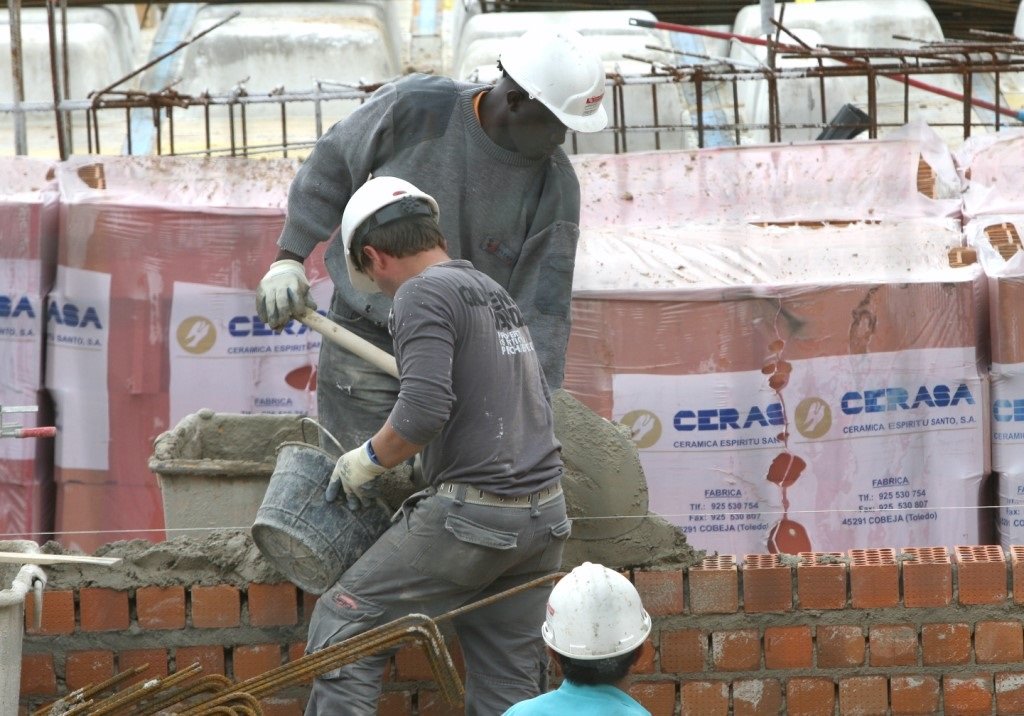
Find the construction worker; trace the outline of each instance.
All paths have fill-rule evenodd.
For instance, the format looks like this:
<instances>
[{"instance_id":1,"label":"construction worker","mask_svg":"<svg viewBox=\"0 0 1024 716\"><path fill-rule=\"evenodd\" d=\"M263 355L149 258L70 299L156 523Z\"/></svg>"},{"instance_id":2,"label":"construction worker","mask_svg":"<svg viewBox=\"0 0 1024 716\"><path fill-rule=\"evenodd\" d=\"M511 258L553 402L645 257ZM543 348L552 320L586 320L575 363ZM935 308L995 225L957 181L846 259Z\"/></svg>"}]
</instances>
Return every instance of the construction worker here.
<instances>
[{"instance_id":1,"label":"construction worker","mask_svg":"<svg viewBox=\"0 0 1024 716\"><path fill-rule=\"evenodd\" d=\"M563 716L567 714L585 714L589 716L650 716L649 712L625 691L628 673L637 661L651 629L651 621L634 586L622 575L601 565L585 562L560 580L551 591L541 632L544 640L562 670L563 681L559 689L517 704L506 711L504 716Z\"/></svg>"},{"instance_id":2,"label":"construction worker","mask_svg":"<svg viewBox=\"0 0 1024 716\"><path fill-rule=\"evenodd\" d=\"M601 103L604 92L604 72L599 58L574 30L535 29L508 43L499 54L503 75L495 85L468 84L437 76L412 75L381 87L364 105L331 128L319 141L291 184L286 224L278 241L279 254L258 287L257 310L262 320L277 330L311 304L303 262L319 242L332 239L326 254L326 266L335 285L329 317L390 353L393 346L385 326L391 302L385 295L363 293L347 279L343 248L334 231L350 197L372 174L401 177L431 193L441 208L441 226L451 257L466 259L508 291L522 311L551 389L561 387L570 325L569 309L580 211L579 182L561 146L569 129L588 133L604 128L608 119ZM321 349L317 386L319 420L347 448L365 441L389 413L399 388L393 378L325 340Z\"/></svg>"},{"instance_id":3,"label":"construction worker","mask_svg":"<svg viewBox=\"0 0 1024 716\"><path fill-rule=\"evenodd\" d=\"M392 525L317 602L309 628L307 652L314 652L412 612L435 616L558 570L570 527L561 486L560 446L554 435L550 396L529 330L508 291L464 260L450 260L437 220L437 202L404 180L379 175L361 186L347 204L340 228L350 285L367 296L379 291L394 299L389 324L400 374L397 403L370 439L339 457L325 496L332 501L343 491L351 507L372 500L375 477L422 451L423 472L430 486L406 500ZM533 625L542 621L549 588L539 586L454 619L466 665L466 713L492 716L544 689L547 662L544 646ZM306 714L375 714L387 653L366 658L315 680Z\"/></svg>"}]
</instances>

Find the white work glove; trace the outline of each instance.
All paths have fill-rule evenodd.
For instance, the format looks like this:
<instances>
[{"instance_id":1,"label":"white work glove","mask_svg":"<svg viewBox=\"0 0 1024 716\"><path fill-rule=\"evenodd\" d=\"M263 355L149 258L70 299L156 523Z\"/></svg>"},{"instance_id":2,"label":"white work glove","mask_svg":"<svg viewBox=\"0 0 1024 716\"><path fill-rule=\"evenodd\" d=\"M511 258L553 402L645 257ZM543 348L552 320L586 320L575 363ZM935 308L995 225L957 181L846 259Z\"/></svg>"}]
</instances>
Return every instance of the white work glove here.
<instances>
[{"instance_id":1,"label":"white work glove","mask_svg":"<svg viewBox=\"0 0 1024 716\"><path fill-rule=\"evenodd\" d=\"M345 492L349 509L357 509L361 506L370 506L376 496L368 484L388 469L376 463L370 458L369 441L344 454L339 458L333 471L324 498L329 502L333 502L341 490Z\"/></svg>"},{"instance_id":2,"label":"white work glove","mask_svg":"<svg viewBox=\"0 0 1024 716\"><path fill-rule=\"evenodd\" d=\"M256 305L257 312L261 320L274 330L281 330L293 317L301 315L308 309L316 310L316 305L308 294L310 286L301 263L292 259L284 259L273 262L257 288Z\"/></svg>"}]
</instances>

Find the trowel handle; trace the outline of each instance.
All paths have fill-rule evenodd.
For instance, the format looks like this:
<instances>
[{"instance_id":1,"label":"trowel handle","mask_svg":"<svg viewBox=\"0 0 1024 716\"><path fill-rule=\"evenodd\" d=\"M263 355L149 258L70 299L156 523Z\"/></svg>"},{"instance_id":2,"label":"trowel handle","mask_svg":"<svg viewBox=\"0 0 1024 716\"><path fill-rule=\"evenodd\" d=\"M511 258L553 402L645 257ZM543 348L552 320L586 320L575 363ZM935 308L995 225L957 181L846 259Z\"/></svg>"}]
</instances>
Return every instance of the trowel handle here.
<instances>
[{"instance_id":1,"label":"trowel handle","mask_svg":"<svg viewBox=\"0 0 1024 716\"><path fill-rule=\"evenodd\" d=\"M305 314L296 317L296 319L332 342L362 358L376 367L393 377L398 378L398 371L396 362L393 356L315 311L309 310Z\"/></svg>"}]
</instances>

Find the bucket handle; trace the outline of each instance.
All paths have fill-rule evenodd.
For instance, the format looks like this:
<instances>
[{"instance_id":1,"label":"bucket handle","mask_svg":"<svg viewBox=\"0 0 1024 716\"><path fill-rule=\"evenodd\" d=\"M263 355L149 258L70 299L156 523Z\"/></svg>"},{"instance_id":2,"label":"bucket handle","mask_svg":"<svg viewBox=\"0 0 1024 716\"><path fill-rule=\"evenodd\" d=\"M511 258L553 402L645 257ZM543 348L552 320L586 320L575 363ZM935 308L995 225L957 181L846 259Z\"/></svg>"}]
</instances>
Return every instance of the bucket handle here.
<instances>
[{"instance_id":1,"label":"bucket handle","mask_svg":"<svg viewBox=\"0 0 1024 716\"><path fill-rule=\"evenodd\" d=\"M333 436L334 435L314 419L307 416L301 418L300 423L302 423L303 437L305 441L305 436L304 423L308 422L314 426L324 435L325 435L334 443L341 453L345 453L346 451L339 441Z\"/></svg>"}]
</instances>

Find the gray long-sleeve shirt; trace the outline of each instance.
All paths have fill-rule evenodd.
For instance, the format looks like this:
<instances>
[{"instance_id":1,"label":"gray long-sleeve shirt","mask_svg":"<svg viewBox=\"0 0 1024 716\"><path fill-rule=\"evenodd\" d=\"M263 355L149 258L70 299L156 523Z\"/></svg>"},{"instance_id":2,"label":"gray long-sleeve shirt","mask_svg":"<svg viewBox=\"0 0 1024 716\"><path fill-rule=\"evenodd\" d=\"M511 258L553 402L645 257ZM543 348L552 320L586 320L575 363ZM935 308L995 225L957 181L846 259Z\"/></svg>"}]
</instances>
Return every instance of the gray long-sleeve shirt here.
<instances>
[{"instance_id":1,"label":"gray long-sleeve shirt","mask_svg":"<svg viewBox=\"0 0 1024 716\"><path fill-rule=\"evenodd\" d=\"M569 160L559 148L551 158L532 160L494 144L486 134L475 117L473 99L487 86L458 83L443 77L413 75L379 89L370 100L323 135L291 184L286 224L278 243L281 248L306 257L318 243L331 237L353 192L372 175L404 178L434 197L440 206L440 222L451 257L465 259L509 291L520 308L532 334L549 385L560 388L570 327L570 303L580 207L579 183ZM359 333L387 351L393 349L385 328L391 301L381 294L366 295L355 290L348 279L340 237L329 245L326 264L336 287L335 304L367 319L356 324Z\"/></svg>"},{"instance_id":2,"label":"gray long-sleeve shirt","mask_svg":"<svg viewBox=\"0 0 1024 716\"><path fill-rule=\"evenodd\" d=\"M463 259L434 265L402 284L396 294L389 328L393 337L400 374L399 396L388 421L407 441L424 445L423 468L434 486L443 481L461 482L501 495L525 495L552 484L561 474L560 446L554 435L550 397L529 332L516 305L506 291Z\"/></svg>"}]
</instances>

